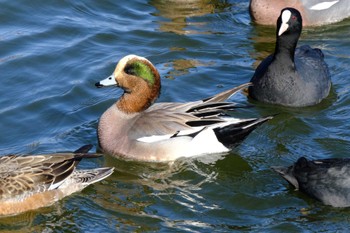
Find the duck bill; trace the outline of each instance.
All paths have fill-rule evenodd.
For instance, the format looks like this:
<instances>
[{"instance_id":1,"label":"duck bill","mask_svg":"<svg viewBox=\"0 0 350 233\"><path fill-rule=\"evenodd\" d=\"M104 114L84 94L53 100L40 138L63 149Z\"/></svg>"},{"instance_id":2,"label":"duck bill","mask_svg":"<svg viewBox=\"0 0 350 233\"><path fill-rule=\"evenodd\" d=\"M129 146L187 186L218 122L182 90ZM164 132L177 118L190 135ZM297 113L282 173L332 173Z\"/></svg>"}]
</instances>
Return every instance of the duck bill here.
<instances>
[{"instance_id":1,"label":"duck bill","mask_svg":"<svg viewBox=\"0 0 350 233\"><path fill-rule=\"evenodd\" d=\"M108 77L96 83L95 86L99 88L101 87L114 86L114 85L118 86L118 84L115 79L113 74Z\"/></svg>"}]
</instances>

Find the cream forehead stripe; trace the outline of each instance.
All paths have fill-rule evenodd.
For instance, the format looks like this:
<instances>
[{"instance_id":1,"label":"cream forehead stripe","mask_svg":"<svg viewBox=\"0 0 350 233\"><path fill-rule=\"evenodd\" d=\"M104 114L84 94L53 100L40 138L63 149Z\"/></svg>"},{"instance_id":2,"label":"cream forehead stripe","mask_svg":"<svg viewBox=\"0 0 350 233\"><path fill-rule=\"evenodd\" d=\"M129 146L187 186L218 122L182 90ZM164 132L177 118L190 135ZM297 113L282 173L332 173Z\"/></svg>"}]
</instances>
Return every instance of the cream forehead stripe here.
<instances>
[{"instance_id":1,"label":"cream forehead stripe","mask_svg":"<svg viewBox=\"0 0 350 233\"><path fill-rule=\"evenodd\" d=\"M125 66L128 62L129 61L133 59L141 60L146 61L150 63L151 63L150 61L143 57L132 54L128 55L122 58L118 63L114 73L117 73L124 69Z\"/></svg>"},{"instance_id":2,"label":"cream forehead stripe","mask_svg":"<svg viewBox=\"0 0 350 233\"><path fill-rule=\"evenodd\" d=\"M141 60L149 62L150 61L145 58L140 56L139 56L131 54L132 55L128 55L122 58L119 62L119 64L123 65L124 66L125 66L127 62L133 59Z\"/></svg>"},{"instance_id":3,"label":"cream forehead stripe","mask_svg":"<svg viewBox=\"0 0 350 233\"><path fill-rule=\"evenodd\" d=\"M287 24L291 17L292 13L288 10L284 10L282 13L281 19L282 17L282 22L279 30L278 35L279 36L288 29L289 25Z\"/></svg>"}]
</instances>

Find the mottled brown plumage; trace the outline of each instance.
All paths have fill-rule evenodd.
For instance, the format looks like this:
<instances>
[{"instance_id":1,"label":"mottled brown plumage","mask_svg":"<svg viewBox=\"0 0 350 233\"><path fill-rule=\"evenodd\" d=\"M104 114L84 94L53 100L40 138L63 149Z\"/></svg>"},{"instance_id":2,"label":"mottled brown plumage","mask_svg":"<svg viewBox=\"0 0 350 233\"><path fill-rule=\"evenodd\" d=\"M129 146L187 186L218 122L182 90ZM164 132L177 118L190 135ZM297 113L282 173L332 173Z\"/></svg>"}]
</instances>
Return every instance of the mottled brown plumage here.
<instances>
[{"instance_id":1,"label":"mottled brown plumage","mask_svg":"<svg viewBox=\"0 0 350 233\"><path fill-rule=\"evenodd\" d=\"M96 154L87 154L88 150L93 146L87 145L80 148L73 153L62 153L43 155L27 155L23 156L17 155L0 156L0 215L11 215L45 206L48 206L68 195L74 192L79 191L88 185L103 179L112 174L114 168L103 168L84 170L77 170L75 166L84 158L92 158L100 156Z\"/></svg>"}]
</instances>

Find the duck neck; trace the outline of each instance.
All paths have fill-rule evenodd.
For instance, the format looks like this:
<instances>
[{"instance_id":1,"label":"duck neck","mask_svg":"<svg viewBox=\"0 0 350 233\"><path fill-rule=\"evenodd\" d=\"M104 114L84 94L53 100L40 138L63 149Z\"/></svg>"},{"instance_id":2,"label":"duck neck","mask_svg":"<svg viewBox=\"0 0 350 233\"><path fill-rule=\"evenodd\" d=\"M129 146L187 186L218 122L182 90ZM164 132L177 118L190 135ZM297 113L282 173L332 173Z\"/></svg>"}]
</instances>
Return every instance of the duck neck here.
<instances>
[{"instance_id":1,"label":"duck neck","mask_svg":"<svg viewBox=\"0 0 350 233\"><path fill-rule=\"evenodd\" d=\"M143 85L138 85L134 88L131 90L125 90L124 94L119 99L116 104L119 110L120 110L128 114L136 113L141 112L147 109L158 97L159 91L158 87L155 89L151 89L145 84Z\"/></svg>"}]
</instances>

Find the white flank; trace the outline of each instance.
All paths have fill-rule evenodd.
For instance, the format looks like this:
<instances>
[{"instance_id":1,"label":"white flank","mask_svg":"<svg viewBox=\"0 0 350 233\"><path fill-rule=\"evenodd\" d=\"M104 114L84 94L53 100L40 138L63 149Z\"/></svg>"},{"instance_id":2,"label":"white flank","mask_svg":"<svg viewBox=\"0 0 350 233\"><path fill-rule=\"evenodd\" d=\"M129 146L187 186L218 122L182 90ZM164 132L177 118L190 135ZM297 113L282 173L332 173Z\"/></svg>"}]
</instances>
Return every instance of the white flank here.
<instances>
[{"instance_id":1,"label":"white flank","mask_svg":"<svg viewBox=\"0 0 350 233\"><path fill-rule=\"evenodd\" d=\"M214 128L221 127L219 128L225 127L232 124L236 124L247 121L252 120L254 119L244 119L229 117L223 117L223 118L226 122L205 127L204 126L200 127L193 127L192 129L184 130L178 132L177 131L176 136L185 136L190 134L194 134L203 130L204 132L203 128L213 129ZM174 136L175 134L168 134L164 135L156 135L148 136L137 138L137 141L141 142L150 143L158 142L163 140L167 140ZM251 124L246 127L249 127L259 122L255 122Z\"/></svg>"},{"instance_id":2,"label":"white flank","mask_svg":"<svg viewBox=\"0 0 350 233\"><path fill-rule=\"evenodd\" d=\"M224 146L221 142L219 142L213 130L211 129L205 129L196 136L195 136L191 142L194 146L192 146L192 147L194 151L192 153L194 154L215 153L226 152L230 150Z\"/></svg>"},{"instance_id":3,"label":"white flank","mask_svg":"<svg viewBox=\"0 0 350 233\"><path fill-rule=\"evenodd\" d=\"M225 127L232 124L238 124L242 122L253 120L255 118L249 119L244 119L229 117L222 117L226 122L210 125L211 126L194 127L191 129L180 131L176 134L159 135L155 135L143 137L138 138L137 141L147 143L153 143L170 140L175 135L174 139L176 140L176 138L180 140L181 136L185 136L192 134L197 134L191 140L183 143L190 143L187 145L183 144L183 147L188 149L185 154L182 155L186 157L203 154L207 154L227 152L230 150L221 143L218 139L213 129ZM245 126L248 128L260 122L261 121L257 121Z\"/></svg>"},{"instance_id":4,"label":"white flank","mask_svg":"<svg viewBox=\"0 0 350 233\"><path fill-rule=\"evenodd\" d=\"M309 8L311 10L316 10L318 11L327 9L331 7L335 4L339 2L339 0L335 0L337 1L325 2L319 3Z\"/></svg>"},{"instance_id":5,"label":"white flank","mask_svg":"<svg viewBox=\"0 0 350 233\"><path fill-rule=\"evenodd\" d=\"M282 35L288 28L289 27L288 22L289 21L291 16L291 12L289 10L285 10L284 12L283 10L282 17L281 16L282 20L282 21L281 25L279 29L278 36Z\"/></svg>"}]
</instances>

